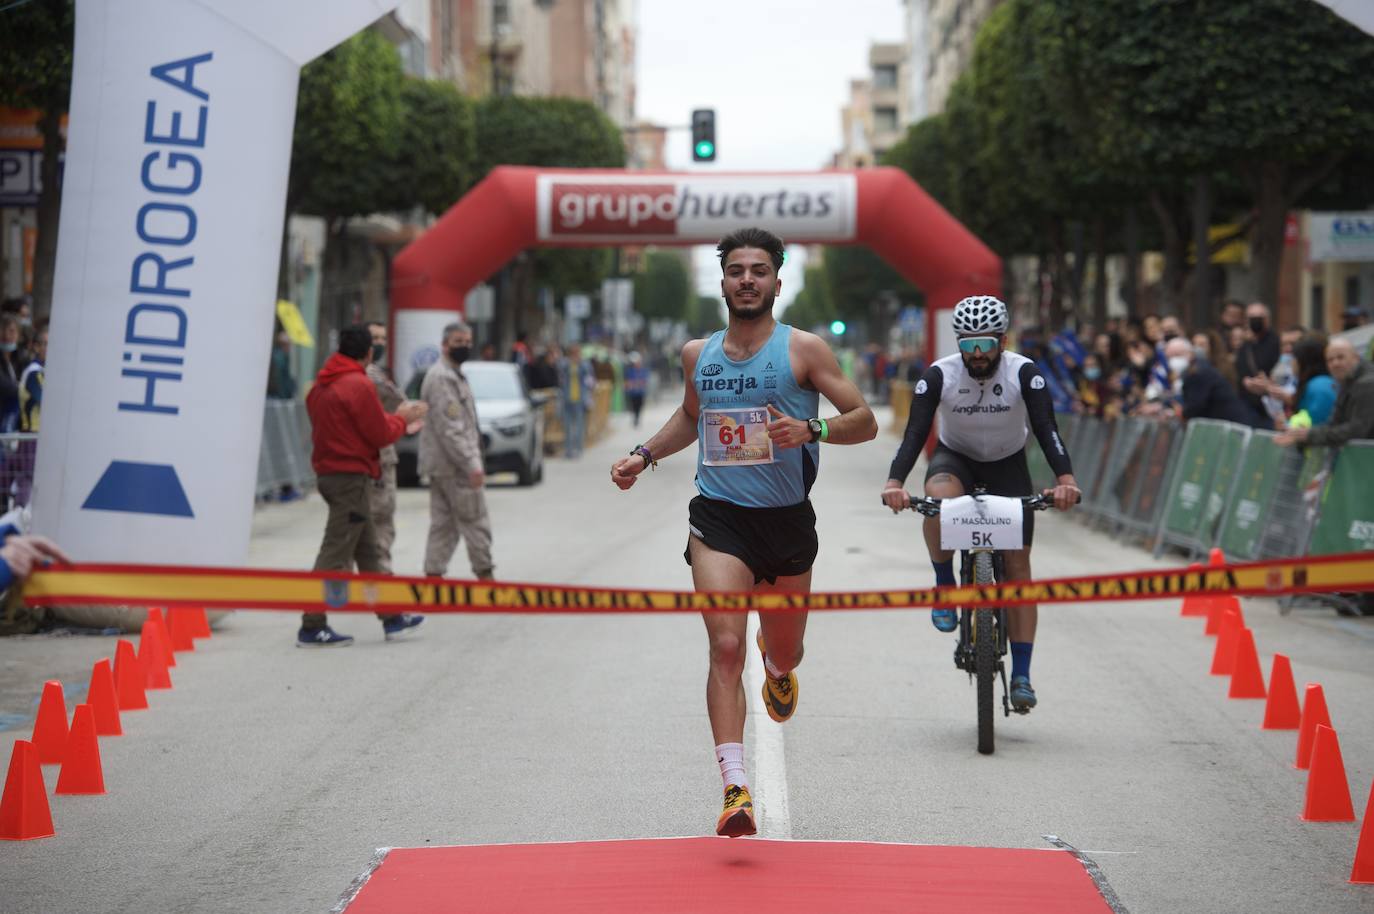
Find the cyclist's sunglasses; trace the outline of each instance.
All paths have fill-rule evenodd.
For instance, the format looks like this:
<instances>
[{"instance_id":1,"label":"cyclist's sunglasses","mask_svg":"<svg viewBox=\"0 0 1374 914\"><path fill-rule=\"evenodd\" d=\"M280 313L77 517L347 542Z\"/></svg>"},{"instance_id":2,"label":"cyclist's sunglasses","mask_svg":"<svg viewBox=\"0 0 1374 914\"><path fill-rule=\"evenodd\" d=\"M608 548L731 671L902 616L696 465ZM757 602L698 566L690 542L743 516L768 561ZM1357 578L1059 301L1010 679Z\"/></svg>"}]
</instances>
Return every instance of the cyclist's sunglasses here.
<instances>
[{"instance_id":1,"label":"cyclist's sunglasses","mask_svg":"<svg viewBox=\"0 0 1374 914\"><path fill-rule=\"evenodd\" d=\"M998 338L990 336L977 336L958 339L958 346L961 352L969 354L989 354L998 348Z\"/></svg>"}]
</instances>

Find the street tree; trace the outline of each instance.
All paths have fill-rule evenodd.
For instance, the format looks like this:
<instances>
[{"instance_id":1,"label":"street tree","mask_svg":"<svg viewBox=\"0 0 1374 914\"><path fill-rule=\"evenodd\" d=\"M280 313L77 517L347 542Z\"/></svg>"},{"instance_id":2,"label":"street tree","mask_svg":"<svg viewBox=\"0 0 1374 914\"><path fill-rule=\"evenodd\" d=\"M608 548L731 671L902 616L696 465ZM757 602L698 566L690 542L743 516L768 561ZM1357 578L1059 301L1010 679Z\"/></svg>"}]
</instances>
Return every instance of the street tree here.
<instances>
[{"instance_id":1,"label":"street tree","mask_svg":"<svg viewBox=\"0 0 1374 914\"><path fill-rule=\"evenodd\" d=\"M783 317L791 325L807 330L812 330L821 326L827 326L838 317L827 283L826 273L824 265L808 263L804 270L802 287L784 312Z\"/></svg>"},{"instance_id":2,"label":"street tree","mask_svg":"<svg viewBox=\"0 0 1374 914\"><path fill-rule=\"evenodd\" d=\"M635 310L648 319L686 320L694 303L695 293L690 272L683 258L673 251L651 250L645 253L641 270L634 278L634 294Z\"/></svg>"},{"instance_id":3,"label":"street tree","mask_svg":"<svg viewBox=\"0 0 1374 914\"><path fill-rule=\"evenodd\" d=\"M401 131L396 153L397 159L390 171L397 182L398 196L403 208L417 204L433 215L441 215L454 205L470 186L477 167L476 119L473 103L449 82L408 78L401 83Z\"/></svg>"},{"instance_id":4,"label":"street tree","mask_svg":"<svg viewBox=\"0 0 1374 914\"><path fill-rule=\"evenodd\" d=\"M588 102L571 99L500 95L486 97L476 104L477 159L476 176L478 181L500 164L548 167L623 167L626 154L619 130L609 118ZM509 282L498 274L498 344L504 351L514 339L520 311L532 301L534 281L542 280L549 286L563 285L563 292L579 290L567 280L574 278L587 282L580 291L599 289L601 280L610 274L613 259L602 251L539 249L516 261Z\"/></svg>"},{"instance_id":5,"label":"street tree","mask_svg":"<svg viewBox=\"0 0 1374 914\"><path fill-rule=\"evenodd\" d=\"M851 323L863 323L868 329L871 340L881 338L889 326L901 303L915 300L921 293L867 246L826 246L822 260L825 283L836 317Z\"/></svg>"},{"instance_id":6,"label":"street tree","mask_svg":"<svg viewBox=\"0 0 1374 914\"><path fill-rule=\"evenodd\" d=\"M1208 0L1046 0L1037 8L1050 21L1046 29L1059 32L1092 94L1076 105L1060 103L1066 113L1093 111L1099 127L1091 131L1097 160L1117 169L1190 183L1199 207L1208 203L1205 182L1222 172L1237 175L1248 191L1248 202L1237 215L1240 231L1248 233L1260 299L1276 304L1286 214L1374 141L1374 84L1366 77L1374 66L1374 39L1312 0L1252 0L1242 3Z\"/></svg>"},{"instance_id":7,"label":"street tree","mask_svg":"<svg viewBox=\"0 0 1374 914\"><path fill-rule=\"evenodd\" d=\"M348 218L379 212L411 208L415 202L406 192L412 186L397 174L403 122L402 112L403 78L398 52L378 33L365 29L301 69L287 196L287 215L302 214L324 218L327 228L321 283L322 329L342 327L350 321L349 305L357 299L353 289L371 267L366 258L350 256L345 230ZM287 238L284 230L282 265L279 274L279 293L286 293Z\"/></svg>"},{"instance_id":8,"label":"street tree","mask_svg":"<svg viewBox=\"0 0 1374 914\"><path fill-rule=\"evenodd\" d=\"M398 154L403 128L403 76L398 52L378 33L365 29L301 69L288 189L288 210L321 217L336 223L349 217L408 207L413 202L405 199L392 168L401 160Z\"/></svg>"},{"instance_id":9,"label":"street tree","mask_svg":"<svg viewBox=\"0 0 1374 914\"><path fill-rule=\"evenodd\" d=\"M705 337L726 326L723 314L723 301L719 296L705 295L696 295L686 323L693 338Z\"/></svg>"}]
</instances>

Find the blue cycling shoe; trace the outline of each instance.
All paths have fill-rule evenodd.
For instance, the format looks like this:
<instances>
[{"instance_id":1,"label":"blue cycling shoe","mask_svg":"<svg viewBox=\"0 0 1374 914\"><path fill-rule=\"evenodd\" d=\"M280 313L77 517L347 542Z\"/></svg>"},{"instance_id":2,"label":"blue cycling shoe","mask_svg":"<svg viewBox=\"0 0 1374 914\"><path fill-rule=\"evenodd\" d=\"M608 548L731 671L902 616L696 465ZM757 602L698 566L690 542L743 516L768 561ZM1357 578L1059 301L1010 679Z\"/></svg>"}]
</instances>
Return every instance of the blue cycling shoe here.
<instances>
[{"instance_id":1,"label":"blue cycling shoe","mask_svg":"<svg viewBox=\"0 0 1374 914\"><path fill-rule=\"evenodd\" d=\"M935 628L941 632L946 633L955 631L958 626L958 615L957 610L945 609L936 609L931 611L931 621Z\"/></svg>"},{"instance_id":2,"label":"blue cycling shoe","mask_svg":"<svg viewBox=\"0 0 1374 914\"><path fill-rule=\"evenodd\" d=\"M1022 714L1027 713L1037 705L1036 695L1027 676L1014 676L1011 681L1009 694L1012 710Z\"/></svg>"}]
</instances>

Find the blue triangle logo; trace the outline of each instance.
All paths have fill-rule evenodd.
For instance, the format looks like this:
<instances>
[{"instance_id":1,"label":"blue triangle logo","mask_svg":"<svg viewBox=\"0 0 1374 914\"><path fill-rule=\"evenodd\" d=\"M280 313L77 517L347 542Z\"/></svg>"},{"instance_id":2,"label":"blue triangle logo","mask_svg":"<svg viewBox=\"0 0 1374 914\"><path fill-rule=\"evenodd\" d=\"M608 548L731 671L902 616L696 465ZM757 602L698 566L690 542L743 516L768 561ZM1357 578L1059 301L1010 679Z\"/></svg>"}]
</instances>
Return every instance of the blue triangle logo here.
<instances>
[{"instance_id":1,"label":"blue triangle logo","mask_svg":"<svg viewBox=\"0 0 1374 914\"><path fill-rule=\"evenodd\" d=\"M173 466L112 460L82 506L83 510L104 510L181 517L194 517L183 487Z\"/></svg>"}]
</instances>

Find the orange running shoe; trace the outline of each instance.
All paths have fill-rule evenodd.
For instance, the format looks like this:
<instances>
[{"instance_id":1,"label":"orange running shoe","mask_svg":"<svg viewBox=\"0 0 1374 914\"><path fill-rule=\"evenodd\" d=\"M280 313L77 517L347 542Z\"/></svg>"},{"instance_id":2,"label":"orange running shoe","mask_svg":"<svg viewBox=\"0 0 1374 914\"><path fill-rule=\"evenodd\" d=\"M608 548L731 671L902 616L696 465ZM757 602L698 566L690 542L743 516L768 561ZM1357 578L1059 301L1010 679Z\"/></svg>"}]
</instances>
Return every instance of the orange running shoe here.
<instances>
[{"instance_id":1,"label":"orange running shoe","mask_svg":"<svg viewBox=\"0 0 1374 914\"><path fill-rule=\"evenodd\" d=\"M716 833L721 836L730 837L752 836L757 832L751 796L747 788L732 784L725 789L723 810L717 822Z\"/></svg>"},{"instance_id":2,"label":"orange running shoe","mask_svg":"<svg viewBox=\"0 0 1374 914\"><path fill-rule=\"evenodd\" d=\"M795 711L799 688L796 672L789 672L784 677L774 679L764 666L764 682L762 690L763 703L771 719L779 723L786 722ZM766 652L761 629L757 635L757 645L766 661Z\"/></svg>"}]
</instances>

